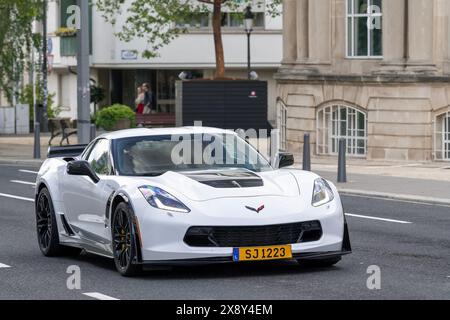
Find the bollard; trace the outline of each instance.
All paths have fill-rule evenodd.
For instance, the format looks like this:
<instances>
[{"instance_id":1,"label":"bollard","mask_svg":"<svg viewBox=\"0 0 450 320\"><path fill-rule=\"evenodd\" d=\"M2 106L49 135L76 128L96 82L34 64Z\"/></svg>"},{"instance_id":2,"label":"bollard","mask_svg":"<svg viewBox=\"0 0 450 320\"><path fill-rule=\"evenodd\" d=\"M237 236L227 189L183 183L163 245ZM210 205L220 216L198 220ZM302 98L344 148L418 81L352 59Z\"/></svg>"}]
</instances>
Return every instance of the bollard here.
<instances>
[{"instance_id":1,"label":"bollard","mask_svg":"<svg viewBox=\"0 0 450 320\"><path fill-rule=\"evenodd\" d=\"M339 149L338 170L338 183L346 183L347 181L346 166L346 140L342 138L342 139L339 140Z\"/></svg>"},{"instance_id":2,"label":"bollard","mask_svg":"<svg viewBox=\"0 0 450 320\"><path fill-rule=\"evenodd\" d=\"M271 131L270 142L270 157L272 166L276 167L277 161L277 157L280 150L280 139L279 130L277 129L275 129Z\"/></svg>"},{"instance_id":3,"label":"bollard","mask_svg":"<svg viewBox=\"0 0 450 320\"><path fill-rule=\"evenodd\" d=\"M40 138L40 123L35 123L34 126L34 145L33 158L36 159L40 159L41 157Z\"/></svg>"},{"instance_id":4,"label":"bollard","mask_svg":"<svg viewBox=\"0 0 450 320\"><path fill-rule=\"evenodd\" d=\"M90 129L90 140L93 141L96 137L96 126L95 124L91 124Z\"/></svg>"},{"instance_id":5,"label":"bollard","mask_svg":"<svg viewBox=\"0 0 450 320\"><path fill-rule=\"evenodd\" d=\"M311 165L310 146L310 134L308 133L307 132L304 136L303 155L303 170L306 171L311 171Z\"/></svg>"}]
</instances>

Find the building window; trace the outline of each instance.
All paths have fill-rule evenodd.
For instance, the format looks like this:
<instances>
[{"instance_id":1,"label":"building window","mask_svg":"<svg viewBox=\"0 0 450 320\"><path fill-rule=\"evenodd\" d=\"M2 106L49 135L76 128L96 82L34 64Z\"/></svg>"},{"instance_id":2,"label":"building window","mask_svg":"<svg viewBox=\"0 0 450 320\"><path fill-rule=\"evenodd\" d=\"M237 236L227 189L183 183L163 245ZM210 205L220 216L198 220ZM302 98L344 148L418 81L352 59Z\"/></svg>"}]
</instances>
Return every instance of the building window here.
<instances>
[{"instance_id":1,"label":"building window","mask_svg":"<svg viewBox=\"0 0 450 320\"><path fill-rule=\"evenodd\" d=\"M180 28L209 28L210 24L210 13L208 12L204 12L200 13L192 13L188 15L176 23L176 26Z\"/></svg>"},{"instance_id":2,"label":"building window","mask_svg":"<svg viewBox=\"0 0 450 320\"><path fill-rule=\"evenodd\" d=\"M346 141L347 149L347 153L352 156L364 157L367 153L367 131L366 114L352 107L341 105L330 105L319 110L317 120L317 153L323 155L336 155L339 150L339 140L343 137Z\"/></svg>"},{"instance_id":3,"label":"building window","mask_svg":"<svg viewBox=\"0 0 450 320\"><path fill-rule=\"evenodd\" d=\"M233 28L244 29L244 18L243 14L240 12L238 13L223 13L222 16L222 27L227 28ZM254 12L254 28L264 28L265 24L265 16L264 12Z\"/></svg>"},{"instance_id":4,"label":"building window","mask_svg":"<svg viewBox=\"0 0 450 320\"><path fill-rule=\"evenodd\" d=\"M347 56L350 58L377 58L381 59L383 54L382 49L382 0L347 0Z\"/></svg>"},{"instance_id":5,"label":"building window","mask_svg":"<svg viewBox=\"0 0 450 320\"><path fill-rule=\"evenodd\" d=\"M435 144L435 156L436 160L450 160L450 112L447 112L438 116L435 123L435 131L436 135Z\"/></svg>"},{"instance_id":6,"label":"building window","mask_svg":"<svg viewBox=\"0 0 450 320\"><path fill-rule=\"evenodd\" d=\"M188 16L181 21L177 22L176 26L180 28L197 29L212 29L212 14L208 12L202 13L193 13ZM225 12L227 13L222 13L221 24L224 29L244 29L244 18L242 13L230 12ZM264 29L265 25L265 12L254 12L255 17L254 20L254 28L259 29Z\"/></svg>"}]
</instances>

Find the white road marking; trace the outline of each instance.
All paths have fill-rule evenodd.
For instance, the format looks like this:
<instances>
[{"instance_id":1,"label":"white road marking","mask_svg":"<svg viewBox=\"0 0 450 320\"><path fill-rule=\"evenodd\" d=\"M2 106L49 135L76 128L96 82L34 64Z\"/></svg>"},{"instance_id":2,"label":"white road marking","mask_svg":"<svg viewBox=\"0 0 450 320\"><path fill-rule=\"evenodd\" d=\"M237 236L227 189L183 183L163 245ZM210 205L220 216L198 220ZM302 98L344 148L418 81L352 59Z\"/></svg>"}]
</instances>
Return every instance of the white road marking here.
<instances>
[{"instance_id":1,"label":"white road marking","mask_svg":"<svg viewBox=\"0 0 450 320\"><path fill-rule=\"evenodd\" d=\"M108 296L97 292L93 292L89 293L84 293L82 294L93 298L94 298L98 300L119 300L119 299Z\"/></svg>"},{"instance_id":2,"label":"white road marking","mask_svg":"<svg viewBox=\"0 0 450 320\"><path fill-rule=\"evenodd\" d=\"M5 264L0 263L0 268L9 268L11 267Z\"/></svg>"},{"instance_id":3,"label":"white road marking","mask_svg":"<svg viewBox=\"0 0 450 320\"><path fill-rule=\"evenodd\" d=\"M412 224L412 222L398 220L381 218L377 217L369 216L359 215L348 213L345 214L345 215L350 217L354 217L358 218L374 220L380 221L397 223L402 224Z\"/></svg>"},{"instance_id":4,"label":"white road marking","mask_svg":"<svg viewBox=\"0 0 450 320\"><path fill-rule=\"evenodd\" d=\"M426 206L450 207L450 204L442 203L427 199L425 196L422 200L417 199L415 200L411 200L396 198L390 198L383 195L355 194L351 193L347 193L347 190L339 190L341 193L347 197L365 198L370 199L385 201L406 203L415 204ZM440 200L442 199L437 199Z\"/></svg>"},{"instance_id":5,"label":"white road marking","mask_svg":"<svg viewBox=\"0 0 450 320\"><path fill-rule=\"evenodd\" d=\"M19 172L26 173L34 174L38 174L39 173L35 171L25 170L19 170Z\"/></svg>"},{"instance_id":6,"label":"white road marking","mask_svg":"<svg viewBox=\"0 0 450 320\"><path fill-rule=\"evenodd\" d=\"M36 201L35 200L31 198L27 198L13 195L8 194L0 193L0 197L4 197L9 198L20 200L32 202Z\"/></svg>"},{"instance_id":7,"label":"white road marking","mask_svg":"<svg viewBox=\"0 0 450 320\"><path fill-rule=\"evenodd\" d=\"M36 186L36 183L32 182L23 181L19 180L12 180L9 182L20 184L28 185L32 186Z\"/></svg>"}]
</instances>

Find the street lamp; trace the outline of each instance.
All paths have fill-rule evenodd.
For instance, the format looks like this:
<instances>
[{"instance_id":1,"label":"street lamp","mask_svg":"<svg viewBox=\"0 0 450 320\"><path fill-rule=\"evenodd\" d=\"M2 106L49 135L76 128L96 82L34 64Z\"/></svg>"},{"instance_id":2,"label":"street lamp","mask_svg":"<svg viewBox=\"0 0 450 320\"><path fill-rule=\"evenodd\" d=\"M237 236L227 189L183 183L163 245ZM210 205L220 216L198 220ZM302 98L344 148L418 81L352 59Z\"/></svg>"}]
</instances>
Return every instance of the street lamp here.
<instances>
[{"instance_id":1,"label":"street lamp","mask_svg":"<svg viewBox=\"0 0 450 320\"><path fill-rule=\"evenodd\" d=\"M38 117L38 109L36 95L37 97L36 86L34 48L32 50L32 59L31 76L33 88L33 99L34 121L34 142L33 159L41 159L40 132L40 127L42 126L45 132L48 125L47 112L47 107L48 92L47 87L48 83L47 74L47 49L48 51L47 44L47 0L42 1L42 21L35 21L33 24L33 33L36 34L42 33L42 63L41 67L42 77L42 91L43 99L42 104L43 108L42 117Z\"/></svg>"},{"instance_id":2,"label":"street lamp","mask_svg":"<svg viewBox=\"0 0 450 320\"><path fill-rule=\"evenodd\" d=\"M43 99L42 103L43 107L43 115L42 119L43 124L40 125L43 127L44 132L48 132L48 57L47 59L48 51L47 25L47 20L48 0L43 0L43 22L42 45L43 43L42 52L43 57L42 70L42 81Z\"/></svg>"},{"instance_id":3,"label":"street lamp","mask_svg":"<svg viewBox=\"0 0 450 320\"><path fill-rule=\"evenodd\" d=\"M34 127L33 131L34 135L34 140L33 159L41 159L40 134L40 120L37 115L38 110L37 106L36 79L36 71L35 67L36 63L35 54L35 49L33 45L31 48L31 58L30 81L31 86L32 84L33 91L32 95L33 97L33 101ZM33 23L33 35L42 34L43 25L41 21L35 20Z\"/></svg>"},{"instance_id":4,"label":"street lamp","mask_svg":"<svg viewBox=\"0 0 450 320\"><path fill-rule=\"evenodd\" d=\"M254 15L252 11L251 10L251 6L249 6L245 9L244 18L244 22L245 30L247 34L247 44L248 50L247 65L247 69L248 79L251 79L251 44L250 40L252 31L253 31L254 21Z\"/></svg>"}]
</instances>

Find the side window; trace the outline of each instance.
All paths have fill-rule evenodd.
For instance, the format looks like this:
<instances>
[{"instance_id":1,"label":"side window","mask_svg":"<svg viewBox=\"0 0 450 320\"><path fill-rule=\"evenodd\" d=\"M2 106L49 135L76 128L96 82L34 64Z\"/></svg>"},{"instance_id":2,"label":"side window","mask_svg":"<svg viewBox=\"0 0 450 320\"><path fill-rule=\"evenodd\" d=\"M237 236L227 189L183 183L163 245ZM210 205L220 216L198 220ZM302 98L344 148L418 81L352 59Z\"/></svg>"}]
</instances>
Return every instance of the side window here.
<instances>
[{"instance_id":1,"label":"side window","mask_svg":"<svg viewBox=\"0 0 450 320\"><path fill-rule=\"evenodd\" d=\"M97 142L90 153L87 159L93 169L97 174L102 175L110 175L111 169L109 154L109 140L103 139Z\"/></svg>"},{"instance_id":2,"label":"side window","mask_svg":"<svg viewBox=\"0 0 450 320\"><path fill-rule=\"evenodd\" d=\"M93 148L97 142L95 141L93 141L89 143L83 152L80 157L80 159L85 160L87 160L88 155L90 154Z\"/></svg>"}]
</instances>

